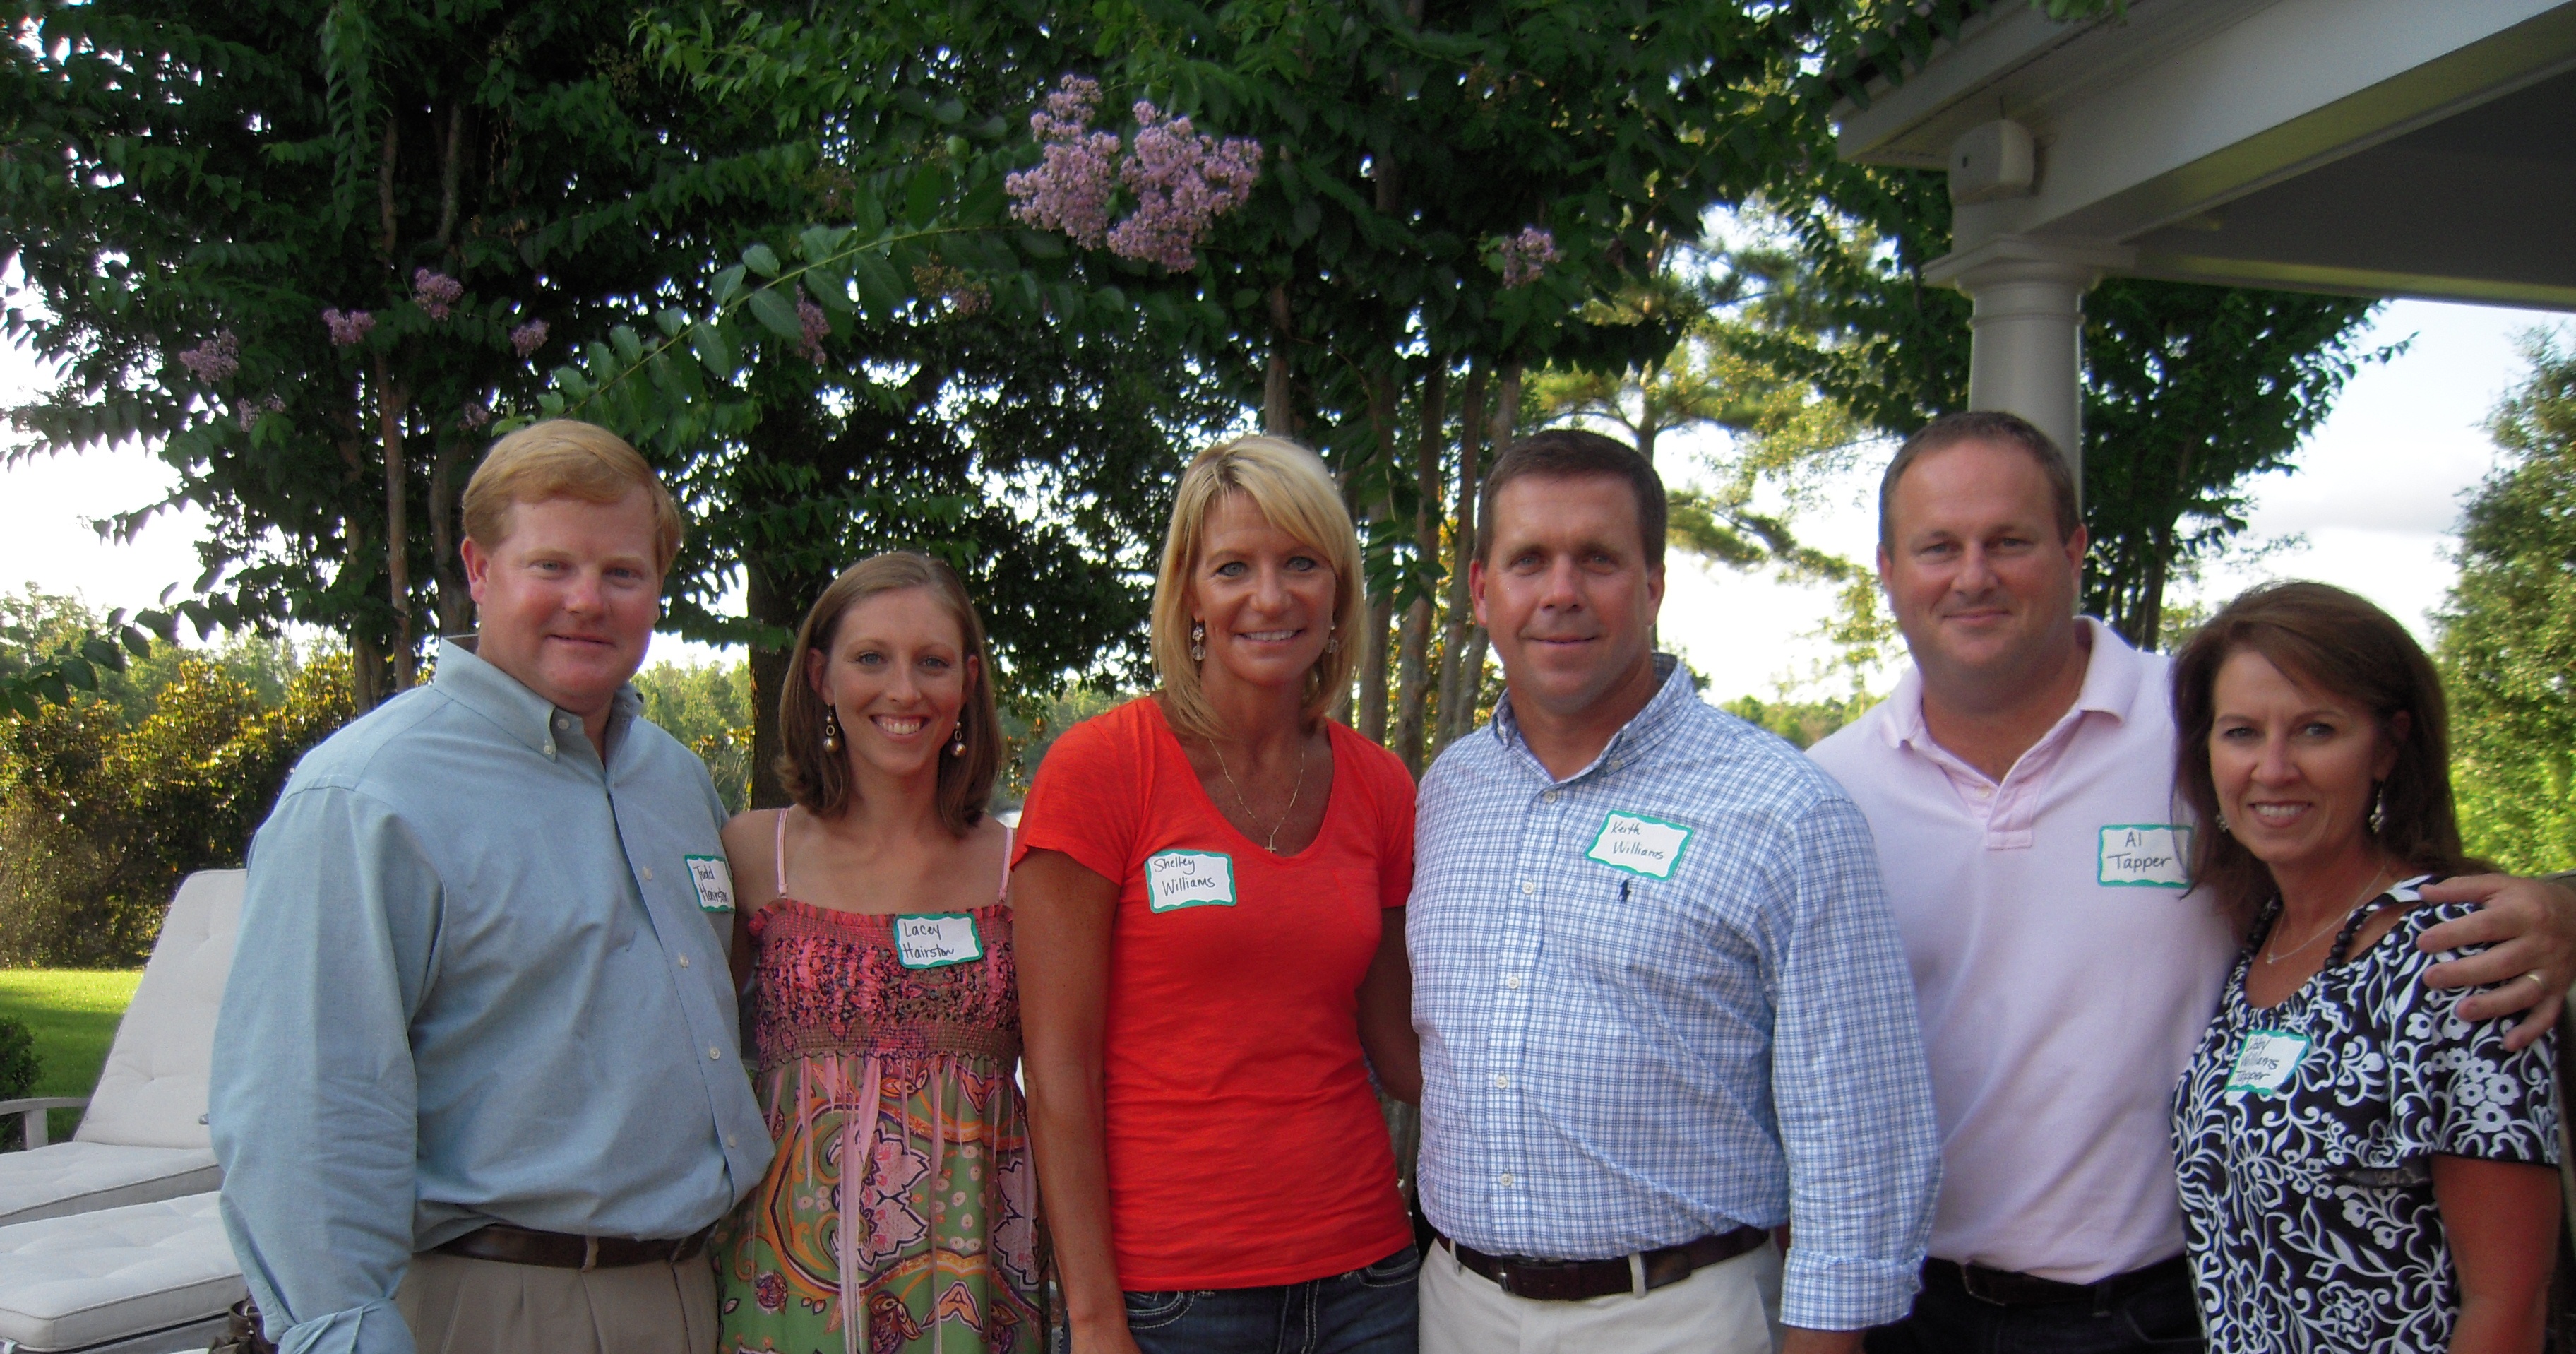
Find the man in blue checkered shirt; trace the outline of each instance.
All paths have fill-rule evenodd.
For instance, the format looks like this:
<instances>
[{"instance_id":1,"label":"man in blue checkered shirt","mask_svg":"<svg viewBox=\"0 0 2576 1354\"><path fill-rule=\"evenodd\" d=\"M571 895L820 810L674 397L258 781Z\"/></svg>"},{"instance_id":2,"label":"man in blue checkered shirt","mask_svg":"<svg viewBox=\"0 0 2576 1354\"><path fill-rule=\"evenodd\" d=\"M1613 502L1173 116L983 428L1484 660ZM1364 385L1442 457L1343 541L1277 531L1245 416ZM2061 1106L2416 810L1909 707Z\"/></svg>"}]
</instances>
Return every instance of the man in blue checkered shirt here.
<instances>
[{"instance_id":1,"label":"man in blue checkered shirt","mask_svg":"<svg viewBox=\"0 0 2576 1354\"><path fill-rule=\"evenodd\" d=\"M1559 429L1506 450L1484 486L1471 594L1504 667L1508 691L1491 724L1448 749L1421 783L1416 882L1406 917L1424 1081L1420 1176L1424 1209L1441 1236L1419 1279L1424 1354L1858 1350L1861 1329L1903 1316L1918 1284L1940 1153L1911 984L1884 898L1868 825L1838 786L1785 743L1705 704L1673 658L1652 652L1651 631L1663 591L1665 489L1643 456L1600 435ZM1772 1231L1792 1229L1785 1258Z\"/></svg>"}]
</instances>

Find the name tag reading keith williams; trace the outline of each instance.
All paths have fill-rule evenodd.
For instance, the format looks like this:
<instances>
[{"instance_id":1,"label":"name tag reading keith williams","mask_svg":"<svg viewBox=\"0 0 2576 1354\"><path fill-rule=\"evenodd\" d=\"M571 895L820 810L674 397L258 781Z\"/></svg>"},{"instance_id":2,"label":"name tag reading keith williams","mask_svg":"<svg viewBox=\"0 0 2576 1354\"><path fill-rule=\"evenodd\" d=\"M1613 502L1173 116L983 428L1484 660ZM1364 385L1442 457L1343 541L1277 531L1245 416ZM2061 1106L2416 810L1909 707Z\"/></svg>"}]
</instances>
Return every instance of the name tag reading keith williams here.
<instances>
[{"instance_id":1,"label":"name tag reading keith williams","mask_svg":"<svg viewBox=\"0 0 2576 1354\"><path fill-rule=\"evenodd\" d=\"M1236 906L1235 884L1230 856L1216 852L1165 851L1149 857L1146 862L1149 907L1154 914L1198 906Z\"/></svg>"},{"instance_id":2,"label":"name tag reading keith williams","mask_svg":"<svg viewBox=\"0 0 2576 1354\"><path fill-rule=\"evenodd\" d=\"M1660 879L1670 878L1693 834L1691 829L1678 824L1637 814L1610 812L1586 856L1609 866L1645 877Z\"/></svg>"}]
</instances>

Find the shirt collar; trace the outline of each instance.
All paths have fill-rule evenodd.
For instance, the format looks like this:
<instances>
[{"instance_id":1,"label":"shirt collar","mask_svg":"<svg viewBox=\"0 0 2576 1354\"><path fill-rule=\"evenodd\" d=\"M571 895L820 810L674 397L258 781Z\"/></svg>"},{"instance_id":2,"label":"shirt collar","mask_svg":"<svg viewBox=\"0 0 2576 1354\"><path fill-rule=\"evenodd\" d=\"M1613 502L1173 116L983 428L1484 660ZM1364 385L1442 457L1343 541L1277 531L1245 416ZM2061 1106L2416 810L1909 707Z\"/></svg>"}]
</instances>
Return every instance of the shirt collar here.
<instances>
[{"instance_id":1,"label":"shirt collar","mask_svg":"<svg viewBox=\"0 0 2576 1354\"><path fill-rule=\"evenodd\" d=\"M2091 635L2085 676L2073 706L2061 723L2087 712L2099 712L2124 723L2131 714L2150 661L2131 646L2111 627L2092 617L2078 617L2078 623ZM1889 747L1933 746L1923 712L1920 668L1910 664L1889 700L1890 718L1881 725L1880 735Z\"/></svg>"},{"instance_id":2,"label":"shirt collar","mask_svg":"<svg viewBox=\"0 0 2576 1354\"><path fill-rule=\"evenodd\" d=\"M567 740L582 742L579 717L560 709L509 674L477 655L471 647L473 636L440 639L432 684L439 692L488 719L535 752L551 758L557 753L558 714L571 722L561 730ZM621 688L614 699L605 742L612 748L619 745L625 727L640 710L640 697L631 684Z\"/></svg>"},{"instance_id":3,"label":"shirt collar","mask_svg":"<svg viewBox=\"0 0 2576 1354\"><path fill-rule=\"evenodd\" d=\"M1579 780L1606 764L1613 770L1622 768L1662 738L1687 706L1699 703L1696 683L1674 655L1659 652L1653 655L1654 670L1660 684L1655 694L1604 746L1591 763L1565 780ZM1507 690L1498 703L1490 726L1493 734L1504 749L1518 754L1546 775L1545 767L1526 746Z\"/></svg>"}]
</instances>

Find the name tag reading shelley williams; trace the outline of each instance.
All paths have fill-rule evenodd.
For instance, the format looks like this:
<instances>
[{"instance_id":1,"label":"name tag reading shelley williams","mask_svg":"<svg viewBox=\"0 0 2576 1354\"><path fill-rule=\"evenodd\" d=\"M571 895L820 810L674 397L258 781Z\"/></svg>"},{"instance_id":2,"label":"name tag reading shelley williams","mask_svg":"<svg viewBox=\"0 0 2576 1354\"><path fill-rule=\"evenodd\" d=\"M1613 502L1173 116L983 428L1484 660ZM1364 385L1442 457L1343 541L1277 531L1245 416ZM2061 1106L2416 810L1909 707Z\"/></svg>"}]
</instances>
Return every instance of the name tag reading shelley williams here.
<instances>
[{"instance_id":1,"label":"name tag reading shelley williams","mask_svg":"<svg viewBox=\"0 0 2576 1354\"><path fill-rule=\"evenodd\" d=\"M2190 828L2168 824L2116 824L2100 827L2097 881L2101 886L2162 888L2179 890L2187 887Z\"/></svg>"},{"instance_id":2,"label":"name tag reading shelley williams","mask_svg":"<svg viewBox=\"0 0 2576 1354\"><path fill-rule=\"evenodd\" d=\"M702 910L710 912L729 912L735 909L733 886L726 860L722 856L688 855L683 858Z\"/></svg>"},{"instance_id":3,"label":"name tag reading shelley williams","mask_svg":"<svg viewBox=\"0 0 2576 1354\"><path fill-rule=\"evenodd\" d=\"M1663 820L1621 812L1610 812L1586 856L1611 867L1654 879L1669 879L1693 834L1690 828Z\"/></svg>"},{"instance_id":4,"label":"name tag reading shelley williams","mask_svg":"<svg viewBox=\"0 0 2576 1354\"><path fill-rule=\"evenodd\" d=\"M1209 852L1165 851L1149 857L1146 863L1149 907L1154 914L1198 906L1235 906L1237 901L1231 859L1225 853Z\"/></svg>"},{"instance_id":5,"label":"name tag reading shelley williams","mask_svg":"<svg viewBox=\"0 0 2576 1354\"><path fill-rule=\"evenodd\" d=\"M930 969L975 961L984 957L974 917L964 913L899 915L892 918L900 963L908 969Z\"/></svg>"}]
</instances>

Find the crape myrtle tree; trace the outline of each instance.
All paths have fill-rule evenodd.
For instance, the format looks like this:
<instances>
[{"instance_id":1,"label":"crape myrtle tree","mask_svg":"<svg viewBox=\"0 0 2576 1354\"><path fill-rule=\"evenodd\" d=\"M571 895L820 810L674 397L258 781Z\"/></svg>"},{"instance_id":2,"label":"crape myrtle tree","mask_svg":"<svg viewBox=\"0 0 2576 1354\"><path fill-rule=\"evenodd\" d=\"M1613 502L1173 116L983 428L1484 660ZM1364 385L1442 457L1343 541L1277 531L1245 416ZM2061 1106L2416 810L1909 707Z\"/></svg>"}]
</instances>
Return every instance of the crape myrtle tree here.
<instances>
[{"instance_id":1,"label":"crape myrtle tree","mask_svg":"<svg viewBox=\"0 0 2576 1354\"><path fill-rule=\"evenodd\" d=\"M359 708L412 681L427 637L471 625L456 555L458 493L497 409L528 403L543 382L534 363L598 335L754 221L775 216L811 161L803 145L733 135L720 109L654 74L630 49L631 7L582 1L384 6L108 2L23 5L14 17L0 128L0 234L18 267L9 337L62 368L58 389L12 414L40 454L142 440L178 471L178 488L118 524L129 531L159 508L193 502L212 517L197 619L313 624L348 635Z\"/></svg>"}]
</instances>

